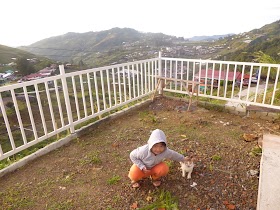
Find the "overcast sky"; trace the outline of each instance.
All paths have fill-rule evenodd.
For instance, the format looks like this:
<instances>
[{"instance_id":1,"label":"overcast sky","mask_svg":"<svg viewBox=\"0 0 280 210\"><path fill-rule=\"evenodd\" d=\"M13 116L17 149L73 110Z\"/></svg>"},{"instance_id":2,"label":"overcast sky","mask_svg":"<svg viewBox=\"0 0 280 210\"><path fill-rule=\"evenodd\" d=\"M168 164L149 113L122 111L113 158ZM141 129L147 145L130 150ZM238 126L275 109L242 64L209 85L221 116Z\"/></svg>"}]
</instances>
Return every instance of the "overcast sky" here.
<instances>
[{"instance_id":1,"label":"overcast sky","mask_svg":"<svg viewBox=\"0 0 280 210\"><path fill-rule=\"evenodd\" d=\"M82 33L92 31L96 32L110 29L114 27L118 27L122 28L126 27L135 29L141 32L161 32L165 34L189 38L193 36L210 35L216 35L247 32L253 29L261 27L280 19L280 0L236 0L232 1L220 0L75 0L10 0L1 0L0 5L1 10L0 13L1 26L0 35L0 44L15 47L25 45L29 45L43 39L64 34L68 32L75 32Z\"/></svg>"}]
</instances>

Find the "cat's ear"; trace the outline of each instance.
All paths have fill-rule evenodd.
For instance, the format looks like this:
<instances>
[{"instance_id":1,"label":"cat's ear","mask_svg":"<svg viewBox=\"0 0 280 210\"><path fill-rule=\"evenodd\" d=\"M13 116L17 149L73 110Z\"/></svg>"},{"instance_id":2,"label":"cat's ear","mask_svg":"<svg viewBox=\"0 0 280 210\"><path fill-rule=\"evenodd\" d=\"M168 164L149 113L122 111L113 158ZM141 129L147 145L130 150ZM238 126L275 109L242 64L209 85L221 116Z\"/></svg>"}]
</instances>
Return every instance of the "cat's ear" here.
<instances>
[{"instance_id":1,"label":"cat's ear","mask_svg":"<svg viewBox=\"0 0 280 210\"><path fill-rule=\"evenodd\" d=\"M185 156L184 162L188 162L192 160L191 159L189 156Z\"/></svg>"}]
</instances>

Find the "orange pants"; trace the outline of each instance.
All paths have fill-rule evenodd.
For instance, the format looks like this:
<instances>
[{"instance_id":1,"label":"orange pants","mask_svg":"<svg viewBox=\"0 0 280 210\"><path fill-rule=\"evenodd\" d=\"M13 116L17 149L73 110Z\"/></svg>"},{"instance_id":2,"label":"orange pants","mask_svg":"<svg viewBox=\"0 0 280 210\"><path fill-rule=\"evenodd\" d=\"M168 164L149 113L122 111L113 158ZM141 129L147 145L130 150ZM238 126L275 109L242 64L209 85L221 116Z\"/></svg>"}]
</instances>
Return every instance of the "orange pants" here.
<instances>
[{"instance_id":1,"label":"orange pants","mask_svg":"<svg viewBox=\"0 0 280 210\"><path fill-rule=\"evenodd\" d=\"M149 169L152 171L149 173L144 173L139 167L134 164L131 167L128 176L132 181L138 181L144 178L151 176L153 180L156 180L163 176L167 175L168 171L169 173L169 168L167 164L163 162L162 162Z\"/></svg>"}]
</instances>

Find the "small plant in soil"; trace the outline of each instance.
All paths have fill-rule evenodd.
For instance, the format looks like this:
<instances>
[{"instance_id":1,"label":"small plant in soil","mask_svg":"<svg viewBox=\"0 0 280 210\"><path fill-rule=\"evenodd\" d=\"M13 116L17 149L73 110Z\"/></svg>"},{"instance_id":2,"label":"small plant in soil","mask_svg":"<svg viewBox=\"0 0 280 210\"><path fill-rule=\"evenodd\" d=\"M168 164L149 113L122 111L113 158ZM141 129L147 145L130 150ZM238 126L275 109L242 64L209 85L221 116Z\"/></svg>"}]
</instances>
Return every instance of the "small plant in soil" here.
<instances>
[{"instance_id":1,"label":"small plant in soil","mask_svg":"<svg viewBox=\"0 0 280 210\"><path fill-rule=\"evenodd\" d=\"M121 177L117 175L116 175L112 177L106 182L110 185L112 185L118 183L121 179Z\"/></svg>"}]
</instances>

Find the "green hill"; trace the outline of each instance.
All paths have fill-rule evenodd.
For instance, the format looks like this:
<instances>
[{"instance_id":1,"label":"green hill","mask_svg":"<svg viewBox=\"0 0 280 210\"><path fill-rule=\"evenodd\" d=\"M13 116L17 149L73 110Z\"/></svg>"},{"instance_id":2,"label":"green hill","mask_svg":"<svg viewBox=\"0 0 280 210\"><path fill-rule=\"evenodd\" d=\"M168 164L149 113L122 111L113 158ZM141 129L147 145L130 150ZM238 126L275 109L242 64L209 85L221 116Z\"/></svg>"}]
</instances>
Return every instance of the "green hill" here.
<instances>
[{"instance_id":1,"label":"green hill","mask_svg":"<svg viewBox=\"0 0 280 210\"><path fill-rule=\"evenodd\" d=\"M179 38L172 36L165 35L161 33L142 33L130 28L113 28L113 29L97 32L75 33L72 32L59 36L48 38L27 46L20 48L22 49L35 54L47 57L51 59L78 64L81 60L90 66L95 66L106 65L117 60L120 62L126 62L126 56L131 53L135 52L135 58L141 59L141 52L143 51L154 50L159 51L162 46L172 46Z\"/></svg>"},{"instance_id":2,"label":"green hill","mask_svg":"<svg viewBox=\"0 0 280 210\"><path fill-rule=\"evenodd\" d=\"M238 35L231 36L231 37L225 40L229 49L223 52L221 58L222 56L227 58L227 60L244 61L249 61L249 62L254 60L254 53L261 51L266 54L270 56L277 62L280 63L280 20L266 25L259 29L255 29L249 32Z\"/></svg>"},{"instance_id":3,"label":"green hill","mask_svg":"<svg viewBox=\"0 0 280 210\"><path fill-rule=\"evenodd\" d=\"M23 50L6 46L2 45L0 45L0 64L7 64L12 62L13 61L12 58L23 57L30 58L34 58L35 56L35 55L29 52L27 52Z\"/></svg>"}]
</instances>

